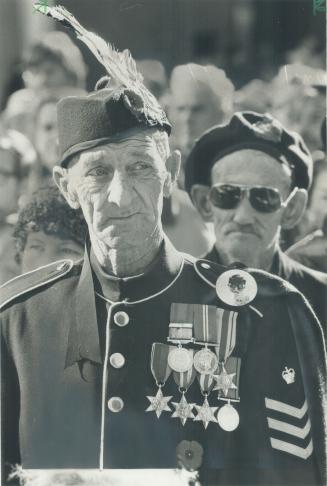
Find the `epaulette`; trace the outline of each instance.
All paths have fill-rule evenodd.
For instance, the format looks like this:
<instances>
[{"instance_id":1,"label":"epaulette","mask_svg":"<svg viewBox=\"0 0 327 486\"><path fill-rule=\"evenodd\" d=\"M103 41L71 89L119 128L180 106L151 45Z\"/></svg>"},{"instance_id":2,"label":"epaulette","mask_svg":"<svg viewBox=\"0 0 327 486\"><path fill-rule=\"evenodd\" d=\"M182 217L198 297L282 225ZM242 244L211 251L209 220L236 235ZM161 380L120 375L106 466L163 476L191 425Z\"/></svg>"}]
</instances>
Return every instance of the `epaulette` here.
<instances>
[{"instance_id":1,"label":"epaulette","mask_svg":"<svg viewBox=\"0 0 327 486\"><path fill-rule=\"evenodd\" d=\"M34 270L27 272L8 281L0 287L0 310L6 305L15 299L36 289L55 281L69 273L75 263L71 260L65 259L67 260L60 260L38 268Z\"/></svg>"},{"instance_id":2,"label":"epaulette","mask_svg":"<svg viewBox=\"0 0 327 486\"><path fill-rule=\"evenodd\" d=\"M209 285L215 288L218 277L225 271L239 268L249 273L256 281L258 289L258 295L262 297L275 297L284 295L295 292L299 293L297 289L293 285L276 275L274 275L262 270L244 267L240 267L234 266L226 267L211 261L203 259L197 259L194 263L194 268L197 274Z\"/></svg>"}]
</instances>

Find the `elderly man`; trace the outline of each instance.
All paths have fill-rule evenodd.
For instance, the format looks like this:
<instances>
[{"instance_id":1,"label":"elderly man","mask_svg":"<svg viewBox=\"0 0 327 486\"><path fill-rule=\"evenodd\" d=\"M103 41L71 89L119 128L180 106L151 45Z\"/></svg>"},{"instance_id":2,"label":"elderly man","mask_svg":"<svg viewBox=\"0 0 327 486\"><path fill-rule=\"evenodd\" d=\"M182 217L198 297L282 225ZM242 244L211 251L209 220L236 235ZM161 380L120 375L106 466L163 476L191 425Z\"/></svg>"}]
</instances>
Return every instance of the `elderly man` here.
<instances>
[{"instance_id":1,"label":"elderly man","mask_svg":"<svg viewBox=\"0 0 327 486\"><path fill-rule=\"evenodd\" d=\"M175 67L172 72L170 82L170 88L171 94L169 112L173 125L174 134L176 139L175 143L185 156L189 153L194 141L206 130L214 124L227 122L233 112L234 92L234 87L232 83L226 76L224 71L212 65L203 66L198 64L190 63L191 64L180 65Z\"/></svg>"},{"instance_id":2,"label":"elderly man","mask_svg":"<svg viewBox=\"0 0 327 486\"><path fill-rule=\"evenodd\" d=\"M215 244L205 258L226 265L238 261L249 267L259 268L278 275L298 288L305 296L313 307L322 325L326 330L326 303L327 275L310 269L289 258L279 249L280 230L292 228L302 216L307 203L307 190L311 184L312 162L310 154L301 137L295 133L289 132L274 118L252 112L237 112L228 124L213 127L199 139L189 157L186 168L186 188L203 219L213 223L215 234Z\"/></svg>"},{"instance_id":3,"label":"elderly man","mask_svg":"<svg viewBox=\"0 0 327 486\"><path fill-rule=\"evenodd\" d=\"M299 478L309 484L318 484L324 481L324 447L323 410L320 394L324 389L325 368L321 329L299 293L276 278L261 272L247 272L191 259L175 250L164 235L160 220L163 197L169 196L178 171L179 157L177 152L170 153L168 144L169 122L157 102L138 80L138 85L128 82L108 85L88 96L63 99L58 106L61 166L54 169L55 180L72 208L82 208L90 236L83 260L75 264L67 260L38 269L13 281L2 289L1 306L3 377L4 446L5 460L12 463L20 460L25 468L173 468L179 463L192 470L201 467L205 484L298 484ZM312 355L318 360L313 366Z\"/></svg>"}]
</instances>

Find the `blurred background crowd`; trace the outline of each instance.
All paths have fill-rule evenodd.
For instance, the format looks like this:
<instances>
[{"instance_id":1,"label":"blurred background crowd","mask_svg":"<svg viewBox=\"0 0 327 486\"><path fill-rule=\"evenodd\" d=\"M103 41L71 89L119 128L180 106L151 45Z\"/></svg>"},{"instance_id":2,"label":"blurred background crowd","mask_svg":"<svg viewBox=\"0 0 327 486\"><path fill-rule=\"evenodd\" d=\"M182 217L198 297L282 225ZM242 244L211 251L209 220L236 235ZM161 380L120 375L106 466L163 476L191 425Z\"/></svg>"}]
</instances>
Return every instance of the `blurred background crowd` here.
<instances>
[{"instance_id":1,"label":"blurred background crowd","mask_svg":"<svg viewBox=\"0 0 327 486\"><path fill-rule=\"evenodd\" d=\"M119 49L130 48L147 85L165 107L172 125L171 147L180 149L184 162L195 140L207 129L213 125L227 122L235 111L246 110L272 114L289 129L300 133L311 151L314 162L314 176L305 217L296 228L282 235L282 246L295 258L300 251L302 261L314 268L327 271L327 173L326 150L326 54L325 13L313 13L312 0L61 0L61 4L73 12L83 25L109 40ZM90 91L102 73L100 67L83 46L59 26L37 13L33 13L32 0L0 0L0 108L0 284L20 273L62 258L79 259L82 255L86 229L81 213L68 207L52 183L52 167L58 162L56 104L62 97ZM204 225L185 193L182 167L178 185L170 200L166 201L163 213L163 222L166 232L178 249L199 256L211 248L213 235L210 227ZM43 0L50 7L52 0Z\"/></svg>"}]
</instances>

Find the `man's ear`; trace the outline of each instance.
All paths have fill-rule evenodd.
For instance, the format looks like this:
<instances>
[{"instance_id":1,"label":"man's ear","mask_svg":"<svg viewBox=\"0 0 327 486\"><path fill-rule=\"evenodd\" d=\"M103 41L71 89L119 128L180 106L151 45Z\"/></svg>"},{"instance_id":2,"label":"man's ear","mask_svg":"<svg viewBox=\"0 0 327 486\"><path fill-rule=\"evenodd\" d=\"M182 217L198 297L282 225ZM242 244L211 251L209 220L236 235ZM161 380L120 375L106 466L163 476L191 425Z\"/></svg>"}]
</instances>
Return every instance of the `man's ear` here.
<instances>
[{"instance_id":1,"label":"man's ear","mask_svg":"<svg viewBox=\"0 0 327 486\"><path fill-rule=\"evenodd\" d=\"M168 157L166 161L167 176L164 185L163 193L164 191L164 197L168 197L171 195L173 187L177 180L179 173L181 162L181 154L179 150L174 150Z\"/></svg>"},{"instance_id":2,"label":"man's ear","mask_svg":"<svg viewBox=\"0 0 327 486\"><path fill-rule=\"evenodd\" d=\"M196 184L191 187L191 196L193 203L205 222L212 222L213 218L212 206L208 198L208 196L210 189L207 185Z\"/></svg>"},{"instance_id":3,"label":"man's ear","mask_svg":"<svg viewBox=\"0 0 327 486\"><path fill-rule=\"evenodd\" d=\"M298 223L302 217L306 208L308 197L308 192L304 189L297 189L297 190L288 203L284 210L281 222L282 229L290 229L294 227Z\"/></svg>"},{"instance_id":4,"label":"man's ear","mask_svg":"<svg viewBox=\"0 0 327 486\"><path fill-rule=\"evenodd\" d=\"M72 209L78 209L80 206L78 199L70 184L69 179L69 174L67 169L57 166L53 167L53 178L55 182L61 193L68 203Z\"/></svg>"}]
</instances>

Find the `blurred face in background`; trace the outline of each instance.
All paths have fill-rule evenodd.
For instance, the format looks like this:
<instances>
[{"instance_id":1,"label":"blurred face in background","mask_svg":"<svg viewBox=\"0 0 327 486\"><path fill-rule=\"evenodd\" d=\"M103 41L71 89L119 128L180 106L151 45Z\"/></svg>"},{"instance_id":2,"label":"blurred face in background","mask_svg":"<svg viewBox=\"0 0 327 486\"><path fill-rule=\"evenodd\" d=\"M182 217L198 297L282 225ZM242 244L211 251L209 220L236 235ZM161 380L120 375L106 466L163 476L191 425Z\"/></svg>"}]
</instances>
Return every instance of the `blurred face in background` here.
<instances>
[{"instance_id":1,"label":"blurred face in background","mask_svg":"<svg viewBox=\"0 0 327 486\"><path fill-rule=\"evenodd\" d=\"M0 219L12 213L17 209L18 199L19 197L20 181L18 177L16 168L17 166L17 155L8 150L0 149Z\"/></svg>"},{"instance_id":2,"label":"blurred face in background","mask_svg":"<svg viewBox=\"0 0 327 486\"><path fill-rule=\"evenodd\" d=\"M82 245L71 239L62 237L58 234L48 234L43 231L33 231L28 234L25 247L21 256L21 266L22 272L26 272L59 260L65 259L69 259L76 261L83 257L84 250Z\"/></svg>"},{"instance_id":3,"label":"blurred face in background","mask_svg":"<svg viewBox=\"0 0 327 486\"><path fill-rule=\"evenodd\" d=\"M311 151L318 150L321 148L321 138L320 136L321 124L326 114L326 97L316 89L307 87L290 85L276 90L272 98L273 102L272 111L273 115L284 124L287 129L300 133Z\"/></svg>"},{"instance_id":4,"label":"blurred face in background","mask_svg":"<svg viewBox=\"0 0 327 486\"><path fill-rule=\"evenodd\" d=\"M35 127L35 146L42 164L47 167L51 173L54 166L58 161L58 130L57 125L56 102L52 101L42 105L36 116Z\"/></svg>"},{"instance_id":5,"label":"blurred face in background","mask_svg":"<svg viewBox=\"0 0 327 486\"><path fill-rule=\"evenodd\" d=\"M219 124L225 121L225 114L221 106L220 101L210 88L199 82L195 83L175 85L172 89L171 101L169 113L174 129L177 143L179 147L186 156L195 140L207 129L216 124Z\"/></svg>"},{"instance_id":6,"label":"blurred face in background","mask_svg":"<svg viewBox=\"0 0 327 486\"><path fill-rule=\"evenodd\" d=\"M26 87L36 90L45 89L51 89L60 87L65 86L70 86L74 84L72 81L72 77L70 74L60 63L53 60L43 60L39 65L31 67L23 73L23 77Z\"/></svg>"}]
</instances>

